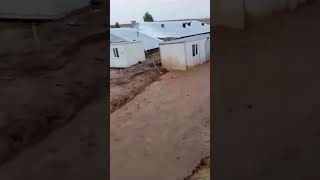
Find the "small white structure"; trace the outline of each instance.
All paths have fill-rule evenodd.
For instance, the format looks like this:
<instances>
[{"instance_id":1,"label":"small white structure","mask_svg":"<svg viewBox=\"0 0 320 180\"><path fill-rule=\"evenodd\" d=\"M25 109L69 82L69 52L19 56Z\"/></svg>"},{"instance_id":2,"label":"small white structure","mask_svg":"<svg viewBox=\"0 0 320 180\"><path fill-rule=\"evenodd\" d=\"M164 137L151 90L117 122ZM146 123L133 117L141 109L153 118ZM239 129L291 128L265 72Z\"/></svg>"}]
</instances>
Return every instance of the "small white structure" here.
<instances>
[{"instance_id":1,"label":"small white structure","mask_svg":"<svg viewBox=\"0 0 320 180\"><path fill-rule=\"evenodd\" d=\"M206 24L206 23L195 20L192 20L188 21L172 21L150 22L146 22L137 24L133 27L143 33L148 35L159 39L174 38L179 38L196 35L199 34L209 33L210 31L210 25Z\"/></svg>"},{"instance_id":2,"label":"small white structure","mask_svg":"<svg viewBox=\"0 0 320 180\"><path fill-rule=\"evenodd\" d=\"M16 0L11 0L9 1L1 1L0 6L0 18L6 18L29 19L53 19L60 18L64 16L73 10L81 8L89 5L91 0L30 0L26 1Z\"/></svg>"},{"instance_id":3,"label":"small white structure","mask_svg":"<svg viewBox=\"0 0 320 180\"><path fill-rule=\"evenodd\" d=\"M159 48L159 44L163 42L162 40L152 37L138 31L138 30L131 28L110 28L110 35L119 37L120 38L129 42L139 41L143 42L144 48L145 52L146 51Z\"/></svg>"},{"instance_id":4,"label":"small white structure","mask_svg":"<svg viewBox=\"0 0 320 180\"><path fill-rule=\"evenodd\" d=\"M165 42L160 44L160 50L161 62L162 66L168 70L187 70L192 67L210 61L210 34L204 34L202 35L198 35Z\"/></svg>"},{"instance_id":5,"label":"small white structure","mask_svg":"<svg viewBox=\"0 0 320 180\"><path fill-rule=\"evenodd\" d=\"M145 56L143 44L142 42L119 42L117 43L111 43L110 46L110 67L115 68L127 68L138 63L138 62L142 62L145 61Z\"/></svg>"}]
</instances>

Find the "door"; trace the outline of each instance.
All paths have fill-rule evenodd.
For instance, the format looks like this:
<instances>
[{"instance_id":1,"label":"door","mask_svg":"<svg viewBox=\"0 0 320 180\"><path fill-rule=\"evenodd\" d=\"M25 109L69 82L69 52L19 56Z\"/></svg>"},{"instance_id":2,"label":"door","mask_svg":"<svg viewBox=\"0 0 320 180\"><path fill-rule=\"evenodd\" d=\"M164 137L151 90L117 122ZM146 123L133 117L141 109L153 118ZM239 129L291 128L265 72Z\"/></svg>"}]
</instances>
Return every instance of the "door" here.
<instances>
[{"instance_id":1,"label":"door","mask_svg":"<svg viewBox=\"0 0 320 180\"><path fill-rule=\"evenodd\" d=\"M206 46L206 43L207 39L203 39L199 41L199 47L198 51L199 51L200 64L203 64L207 62Z\"/></svg>"},{"instance_id":2,"label":"door","mask_svg":"<svg viewBox=\"0 0 320 180\"><path fill-rule=\"evenodd\" d=\"M197 41L193 41L195 42L189 42L185 44L185 49L186 47L185 52L186 54L187 68L189 68L201 63L200 60L200 54L199 47L200 49L199 44L201 44Z\"/></svg>"},{"instance_id":3,"label":"door","mask_svg":"<svg viewBox=\"0 0 320 180\"><path fill-rule=\"evenodd\" d=\"M200 56L199 45L201 44L196 43L194 44L192 44L192 66L199 64L201 64L200 60Z\"/></svg>"}]
</instances>

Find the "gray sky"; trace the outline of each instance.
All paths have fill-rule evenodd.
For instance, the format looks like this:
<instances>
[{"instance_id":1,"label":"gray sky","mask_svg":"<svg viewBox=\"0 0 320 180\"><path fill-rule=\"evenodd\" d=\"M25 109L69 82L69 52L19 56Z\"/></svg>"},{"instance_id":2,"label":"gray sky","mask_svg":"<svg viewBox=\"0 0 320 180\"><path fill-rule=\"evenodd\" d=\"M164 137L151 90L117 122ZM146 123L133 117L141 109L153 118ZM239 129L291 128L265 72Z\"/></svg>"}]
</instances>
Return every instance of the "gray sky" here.
<instances>
[{"instance_id":1,"label":"gray sky","mask_svg":"<svg viewBox=\"0 0 320 180\"><path fill-rule=\"evenodd\" d=\"M144 13L148 11L153 17L155 21L158 20L170 20L174 19L195 18L201 18L210 17L210 0L110 0L110 23L115 24L116 22L123 23L128 23L135 19L138 22L142 22Z\"/></svg>"}]
</instances>

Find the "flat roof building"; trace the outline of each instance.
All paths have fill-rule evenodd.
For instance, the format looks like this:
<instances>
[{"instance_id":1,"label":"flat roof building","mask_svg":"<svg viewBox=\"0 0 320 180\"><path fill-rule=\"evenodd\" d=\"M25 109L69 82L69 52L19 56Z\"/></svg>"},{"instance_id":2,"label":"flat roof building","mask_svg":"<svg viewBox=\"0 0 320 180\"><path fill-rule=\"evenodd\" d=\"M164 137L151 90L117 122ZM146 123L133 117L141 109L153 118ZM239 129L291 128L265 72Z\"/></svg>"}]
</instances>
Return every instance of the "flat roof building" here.
<instances>
[{"instance_id":1,"label":"flat roof building","mask_svg":"<svg viewBox=\"0 0 320 180\"><path fill-rule=\"evenodd\" d=\"M207 34L197 35L179 39L165 42L160 44L160 54L162 67L168 70L187 70L197 65L202 64L210 60L210 35L208 32Z\"/></svg>"},{"instance_id":2,"label":"flat roof building","mask_svg":"<svg viewBox=\"0 0 320 180\"><path fill-rule=\"evenodd\" d=\"M110 43L110 67L115 68L127 68L132 66L140 62L146 61L145 60L145 54L143 44L143 43L138 41L136 42L124 42Z\"/></svg>"}]
</instances>

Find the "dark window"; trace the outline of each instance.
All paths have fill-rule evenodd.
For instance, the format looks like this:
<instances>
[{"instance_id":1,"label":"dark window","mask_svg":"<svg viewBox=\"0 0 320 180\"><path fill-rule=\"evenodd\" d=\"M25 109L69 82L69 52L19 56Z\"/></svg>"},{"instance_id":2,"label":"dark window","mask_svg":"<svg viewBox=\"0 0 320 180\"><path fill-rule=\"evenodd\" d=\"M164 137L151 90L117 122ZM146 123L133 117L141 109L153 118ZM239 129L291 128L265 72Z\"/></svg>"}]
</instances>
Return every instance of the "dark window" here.
<instances>
[{"instance_id":1,"label":"dark window","mask_svg":"<svg viewBox=\"0 0 320 180\"><path fill-rule=\"evenodd\" d=\"M161 24L161 27L164 28L166 26L163 24Z\"/></svg>"},{"instance_id":2,"label":"dark window","mask_svg":"<svg viewBox=\"0 0 320 180\"><path fill-rule=\"evenodd\" d=\"M113 48L114 57L119 58L118 48Z\"/></svg>"},{"instance_id":3,"label":"dark window","mask_svg":"<svg viewBox=\"0 0 320 180\"><path fill-rule=\"evenodd\" d=\"M204 26L204 23L202 23L202 26Z\"/></svg>"},{"instance_id":4,"label":"dark window","mask_svg":"<svg viewBox=\"0 0 320 180\"><path fill-rule=\"evenodd\" d=\"M199 46L195 45L196 47L196 55L198 55L198 48L197 47Z\"/></svg>"},{"instance_id":5,"label":"dark window","mask_svg":"<svg viewBox=\"0 0 320 180\"><path fill-rule=\"evenodd\" d=\"M119 57L118 48L116 48L116 53L117 57Z\"/></svg>"},{"instance_id":6,"label":"dark window","mask_svg":"<svg viewBox=\"0 0 320 180\"><path fill-rule=\"evenodd\" d=\"M192 53L194 57L196 55L195 50L195 45L192 45Z\"/></svg>"},{"instance_id":7,"label":"dark window","mask_svg":"<svg viewBox=\"0 0 320 180\"><path fill-rule=\"evenodd\" d=\"M191 26L191 22L190 23L189 21L188 26Z\"/></svg>"},{"instance_id":8,"label":"dark window","mask_svg":"<svg viewBox=\"0 0 320 180\"><path fill-rule=\"evenodd\" d=\"M186 28L186 23L183 23L183 28Z\"/></svg>"},{"instance_id":9,"label":"dark window","mask_svg":"<svg viewBox=\"0 0 320 180\"><path fill-rule=\"evenodd\" d=\"M193 44L195 45L192 45L192 52L193 56L199 55L198 54L198 50L197 46L198 48L197 44Z\"/></svg>"}]
</instances>

